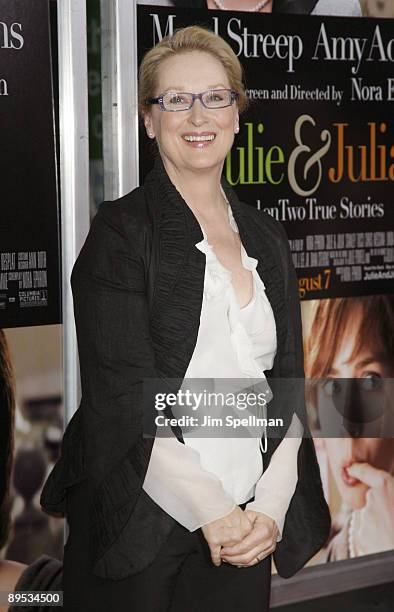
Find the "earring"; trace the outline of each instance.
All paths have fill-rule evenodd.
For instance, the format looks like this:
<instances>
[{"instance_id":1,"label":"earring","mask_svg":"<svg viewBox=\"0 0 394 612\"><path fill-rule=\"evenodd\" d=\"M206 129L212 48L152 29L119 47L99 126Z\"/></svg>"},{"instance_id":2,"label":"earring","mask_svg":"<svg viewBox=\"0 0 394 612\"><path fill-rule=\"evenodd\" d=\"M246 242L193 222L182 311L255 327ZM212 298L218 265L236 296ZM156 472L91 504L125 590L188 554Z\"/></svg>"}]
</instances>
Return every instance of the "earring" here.
<instances>
[{"instance_id":1,"label":"earring","mask_svg":"<svg viewBox=\"0 0 394 612\"><path fill-rule=\"evenodd\" d=\"M239 125L236 125L234 130L237 135L239 132L239 128L240 130Z\"/></svg>"},{"instance_id":2,"label":"earring","mask_svg":"<svg viewBox=\"0 0 394 612\"><path fill-rule=\"evenodd\" d=\"M148 134L149 138L154 138L154 137L153 133L149 131Z\"/></svg>"}]
</instances>

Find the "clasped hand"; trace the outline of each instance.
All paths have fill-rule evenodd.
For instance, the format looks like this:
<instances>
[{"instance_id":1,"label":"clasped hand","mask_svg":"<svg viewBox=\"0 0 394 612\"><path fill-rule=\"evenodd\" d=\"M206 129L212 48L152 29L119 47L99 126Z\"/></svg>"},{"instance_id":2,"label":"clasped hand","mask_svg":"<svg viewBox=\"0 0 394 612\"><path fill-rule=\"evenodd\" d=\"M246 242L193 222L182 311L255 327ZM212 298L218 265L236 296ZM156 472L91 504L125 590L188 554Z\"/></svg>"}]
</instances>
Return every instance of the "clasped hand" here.
<instances>
[{"instance_id":1,"label":"clasped hand","mask_svg":"<svg viewBox=\"0 0 394 612\"><path fill-rule=\"evenodd\" d=\"M215 566L220 566L222 561L242 567L248 567L256 564L275 550L278 533L278 528L274 520L263 513L247 510L243 511L238 505L230 514L201 527L202 531L210 549L212 561Z\"/></svg>"}]
</instances>

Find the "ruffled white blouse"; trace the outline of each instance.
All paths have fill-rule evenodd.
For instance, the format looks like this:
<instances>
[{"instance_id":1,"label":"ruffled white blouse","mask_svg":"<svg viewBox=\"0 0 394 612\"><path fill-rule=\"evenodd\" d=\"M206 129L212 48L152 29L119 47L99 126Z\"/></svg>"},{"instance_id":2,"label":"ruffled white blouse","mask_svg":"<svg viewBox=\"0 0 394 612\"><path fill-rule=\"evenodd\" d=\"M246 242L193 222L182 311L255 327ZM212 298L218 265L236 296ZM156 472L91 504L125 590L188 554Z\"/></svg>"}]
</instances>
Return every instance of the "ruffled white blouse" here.
<instances>
[{"instance_id":1,"label":"ruffled white blouse","mask_svg":"<svg viewBox=\"0 0 394 612\"><path fill-rule=\"evenodd\" d=\"M278 542L281 538L286 514L297 483L297 456L302 434L302 425L295 414L289 431L276 450L267 469L263 474L263 454L265 450L260 437L233 437L224 433L220 437L202 436L197 428L182 433L185 444L180 443L168 428L166 437L156 436L143 486L147 494L170 515L191 531L228 514L238 505L254 497L254 501L248 503L246 508L266 514L276 521L279 531ZM205 230L201 227L204 239L195 245L206 257L203 300L197 341L181 389L195 390L199 379L214 381L215 392L235 392L246 386L247 378L254 384L261 382L269 389L264 372L272 368L277 346L275 319L265 291L265 286L256 269L258 260L249 256L241 243L242 265L253 273L253 297L243 309L239 306L232 282L232 273L221 264L208 241ZM228 204L229 224L238 234L238 228ZM269 417L269 403L262 407L262 416ZM266 432L264 427L262 432L265 440Z\"/></svg>"}]
</instances>

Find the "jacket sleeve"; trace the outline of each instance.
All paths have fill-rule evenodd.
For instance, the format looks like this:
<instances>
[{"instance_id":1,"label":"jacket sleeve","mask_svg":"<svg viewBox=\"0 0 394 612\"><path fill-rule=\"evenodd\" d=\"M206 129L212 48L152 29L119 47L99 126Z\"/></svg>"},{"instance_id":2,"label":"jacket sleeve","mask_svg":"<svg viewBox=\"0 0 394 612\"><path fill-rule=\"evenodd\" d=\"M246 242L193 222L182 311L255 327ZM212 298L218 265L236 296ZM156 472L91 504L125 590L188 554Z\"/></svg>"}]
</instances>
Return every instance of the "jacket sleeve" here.
<instances>
[{"instance_id":1,"label":"jacket sleeve","mask_svg":"<svg viewBox=\"0 0 394 612\"><path fill-rule=\"evenodd\" d=\"M155 366L155 354L150 332L149 312L146 295L145 234L150 229L139 215L139 209L133 210L134 201L103 202L92 222L89 233L74 266L71 277L80 367L82 397L73 428L78 434L79 444L74 449L68 444L46 483L47 499L67 499L67 483L64 474L74 454L80 454L83 459L84 474L89 488L89 516L90 556L93 574L103 577L118 577L131 573L135 563L135 555L127 556L123 548L130 545L130 532L135 524L132 519L144 504L142 486L155 436L144 436L144 414L146 410L144 399L144 380L159 378ZM163 533L171 528L170 518L163 513L156 519Z\"/></svg>"},{"instance_id":2,"label":"jacket sleeve","mask_svg":"<svg viewBox=\"0 0 394 612\"><path fill-rule=\"evenodd\" d=\"M67 513L67 489L85 479L90 492L90 517L91 557L94 573L100 576L118 575L124 563L120 563L113 545L120 542L120 535L127 525L141 496L142 484L153 443L153 437L143 437L143 379L156 378L154 352L149 331L149 316L146 297L145 259L137 250L143 250L145 226L136 220L138 213L130 211L134 202L103 202L92 222L89 233L73 268L71 279L80 366L82 394L80 406L67 426L63 439L61 456L45 483L40 501L46 512ZM172 525L161 516L158 520L163 528L170 529Z\"/></svg>"},{"instance_id":3,"label":"jacket sleeve","mask_svg":"<svg viewBox=\"0 0 394 612\"><path fill-rule=\"evenodd\" d=\"M129 453L129 474L135 487L142 478L142 451L149 450L147 442L142 443L143 425L143 379L156 377L154 353L149 332L149 318L145 291L145 265L130 236L129 220L124 218L119 204L103 202L93 220L89 233L74 266L71 279L80 365L82 396L81 404L84 448L87 473L96 486L101 485L118 463Z\"/></svg>"}]
</instances>

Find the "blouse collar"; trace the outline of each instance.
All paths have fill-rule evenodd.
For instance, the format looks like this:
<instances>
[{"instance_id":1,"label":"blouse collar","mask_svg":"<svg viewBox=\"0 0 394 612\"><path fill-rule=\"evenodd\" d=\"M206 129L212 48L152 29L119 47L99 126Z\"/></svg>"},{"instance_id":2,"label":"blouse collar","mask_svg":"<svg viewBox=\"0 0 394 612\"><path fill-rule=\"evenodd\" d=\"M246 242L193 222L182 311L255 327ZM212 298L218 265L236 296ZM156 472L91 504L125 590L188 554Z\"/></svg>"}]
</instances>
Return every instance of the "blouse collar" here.
<instances>
[{"instance_id":1,"label":"blouse collar","mask_svg":"<svg viewBox=\"0 0 394 612\"><path fill-rule=\"evenodd\" d=\"M207 264L210 266L215 265L224 272L222 273L231 275L230 271L221 264L214 253L213 247L209 244L206 232L200 224L200 226L203 236L203 240L199 241L195 245L201 252L205 253ZM241 258L243 267L251 271L256 269L258 262L257 258L249 257L241 241ZM228 202L227 208L229 222L231 227L234 232L239 233L238 227L233 214L230 204Z\"/></svg>"}]
</instances>

